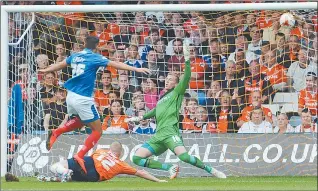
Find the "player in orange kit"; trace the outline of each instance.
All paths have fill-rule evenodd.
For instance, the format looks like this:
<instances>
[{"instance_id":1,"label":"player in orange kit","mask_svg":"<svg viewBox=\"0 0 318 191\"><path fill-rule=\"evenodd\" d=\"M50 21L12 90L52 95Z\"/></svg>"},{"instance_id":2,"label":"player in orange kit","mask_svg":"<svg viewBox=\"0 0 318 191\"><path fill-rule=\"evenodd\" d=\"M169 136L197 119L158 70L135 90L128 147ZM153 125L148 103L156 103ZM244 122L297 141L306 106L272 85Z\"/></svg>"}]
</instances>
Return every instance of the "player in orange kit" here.
<instances>
[{"instance_id":1,"label":"player in orange kit","mask_svg":"<svg viewBox=\"0 0 318 191\"><path fill-rule=\"evenodd\" d=\"M85 174L80 166L75 161L73 158L56 163L50 166L50 170L58 177L60 182L76 181L89 182L93 182L109 180L119 174L124 174L133 175L149 180L156 182L168 182L165 180L161 180L155 177L146 171L142 170L138 170L132 167L128 164L120 160L119 158L122 152L122 147L121 143L117 142L113 142L110 146L110 150L100 149L96 150L91 156L84 156L85 166L87 170L87 174ZM42 179L41 181L46 181Z\"/></svg>"}]
</instances>

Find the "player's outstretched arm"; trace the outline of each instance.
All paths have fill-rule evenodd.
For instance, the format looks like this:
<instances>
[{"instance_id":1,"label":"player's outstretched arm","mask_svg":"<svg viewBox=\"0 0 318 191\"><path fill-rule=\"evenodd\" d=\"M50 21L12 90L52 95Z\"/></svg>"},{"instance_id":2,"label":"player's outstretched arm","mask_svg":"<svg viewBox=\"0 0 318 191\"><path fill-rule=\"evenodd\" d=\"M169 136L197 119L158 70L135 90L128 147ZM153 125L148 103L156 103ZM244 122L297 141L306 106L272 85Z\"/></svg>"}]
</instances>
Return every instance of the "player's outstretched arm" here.
<instances>
[{"instance_id":1,"label":"player's outstretched arm","mask_svg":"<svg viewBox=\"0 0 318 191\"><path fill-rule=\"evenodd\" d=\"M183 78L179 81L178 85L176 86L174 90L179 94L182 95L184 94L188 86L189 82L191 78L191 74L190 57L190 53L189 48L186 44L185 46L184 44L183 49L185 61L185 70Z\"/></svg>"},{"instance_id":2,"label":"player's outstretched arm","mask_svg":"<svg viewBox=\"0 0 318 191\"><path fill-rule=\"evenodd\" d=\"M133 67L121 62L111 61L108 64L108 65L113 67L117 69L124 70L134 71L146 74L150 74L150 70L147 68L139 68Z\"/></svg>"},{"instance_id":3,"label":"player's outstretched arm","mask_svg":"<svg viewBox=\"0 0 318 191\"><path fill-rule=\"evenodd\" d=\"M53 64L48 67L45 69L38 70L38 72L42 72L44 73L58 71L62 69L67 67L67 65L66 60L61 61L63 62L58 62L57 64Z\"/></svg>"},{"instance_id":4,"label":"player's outstretched arm","mask_svg":"<svg viewBox=\"0 0 318 191\"><path fill-rule=\"evenodd\" d=\"M168 182L165 180L161 180L155 177L146 171L144 170L138 170L135 175L142 178L152 181L157 182Z\"/></svg>"}]
</instances>

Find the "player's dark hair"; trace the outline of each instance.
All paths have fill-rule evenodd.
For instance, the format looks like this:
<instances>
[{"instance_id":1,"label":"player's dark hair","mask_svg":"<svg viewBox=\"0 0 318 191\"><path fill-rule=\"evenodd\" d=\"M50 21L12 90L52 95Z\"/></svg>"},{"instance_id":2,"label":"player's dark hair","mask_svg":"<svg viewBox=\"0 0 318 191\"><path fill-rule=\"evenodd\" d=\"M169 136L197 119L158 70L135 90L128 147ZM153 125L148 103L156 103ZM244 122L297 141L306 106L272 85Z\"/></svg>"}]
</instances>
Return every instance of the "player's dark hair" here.
<instances>
[{"instance_id":1,"label":"player's dark hair","mask_svg":"<svg viewBox=\"0 0 318 191\"><path fill-rule=\"evenodd\" d=\"M91 49L92 50L96 49L97 46L99 42L99 38L98 38L94 36L88 36L86 39L85 48Z\"/></svg>"}]
</instances>

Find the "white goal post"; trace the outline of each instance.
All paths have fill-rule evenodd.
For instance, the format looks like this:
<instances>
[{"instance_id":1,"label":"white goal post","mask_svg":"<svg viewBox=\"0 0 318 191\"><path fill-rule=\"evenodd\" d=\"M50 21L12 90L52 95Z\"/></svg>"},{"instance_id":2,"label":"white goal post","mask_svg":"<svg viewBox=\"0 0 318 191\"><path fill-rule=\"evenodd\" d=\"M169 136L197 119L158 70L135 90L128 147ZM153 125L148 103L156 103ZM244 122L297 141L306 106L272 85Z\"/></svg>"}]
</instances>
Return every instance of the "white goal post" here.
<instances>
[{"instance_id":1,"label":"white goal post","mask_svg":"<svg viewBox=\"0 0 318 191\"><path fill-rule=\"evenodd\" d=\"M201 4L193 5L189 4L175 5L128 5L130 6L122 5L93 5L81 6L81 8L76 10L76 12L110 12L127 11L131 12L142 11L226 11L249 10L285 10L308 9L317 9L317 2L308 2L306 3L257 3L235 4ZM57 5L47 6L36 5L28 6L18 5L10 6L1 6L1 178L5 175L6 171L7 149L7 125L8 105L7 107L8 99L8 78L9 44L9 39L8 34L9 30L8 23L8 14L14 12L74 12L74 6L65 5L61 6Z\"/></svg>"}]
</instances>

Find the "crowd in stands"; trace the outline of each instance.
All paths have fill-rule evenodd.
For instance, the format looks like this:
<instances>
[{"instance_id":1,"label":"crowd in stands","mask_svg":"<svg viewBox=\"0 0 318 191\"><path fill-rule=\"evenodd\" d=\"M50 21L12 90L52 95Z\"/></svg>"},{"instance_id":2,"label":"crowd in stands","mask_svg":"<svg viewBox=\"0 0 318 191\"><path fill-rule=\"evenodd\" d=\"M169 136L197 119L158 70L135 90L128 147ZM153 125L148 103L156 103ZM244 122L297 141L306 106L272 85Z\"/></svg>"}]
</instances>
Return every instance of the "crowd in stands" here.
<instances>
[{"instance_id":1,"label":"crowd in stands","mask_svg":"<svg viewBox=\"0 0 318 191\"><path fill-rule=\"evenodd\" d=\"M191 53L191 79L180 113L180 130L186 133L284 133L317 132L317 116L318 102L317 85L318 81L317 70L317 17L307 14L294 16L297 21L295 26L280 25L279 18L285 12L275 11L196 12L159 12L151 12L81 13L35 13L36 21L32 29L32 52L25 41L18 47L10 47L9 89L9 119L11 115L10 128L17 127L15 120L20 119L19 131L25 132L34 131L43 131L56 128L67 121L66 91L62 84L72 76L72 68L67 68L57 73L42 74L35 72L63 60L69 55L83 50L86 37L90 35L99 37L100 41L97 52L112 60L119 61L135 67L146 67L152 71L149 75L119 70L109 67L100 69L96 83L96 90L93 96L100 115L104 134L122 134L126 133L153 134L156 128L155 120L144 120L137 124L126 123L125 119L132 116L141 116L155 107L157 103L168 87L174 87L182 77L184 67L183 44L189 45ZM10 17L10 41L15 43L27 25L21 18L29 17L29 13L16 14ZM278 94L298 94L296 109L280 112L283 106L292 102L287 95L282 102L278 103L280 108L278 112L271 110L270 106ZM54 4L61 5L68 4L80 6L87 4L114 3L106 1L79 1L67 2L61 1L25 2L21 1L16 4ZM16 95L18 91L22 92L23 111L11 108L18 103ZM298 119L296 123L289 123L292 117ZM26 62L25 57L31 55L33 59ZM164 3L158 0L143 3ZM179 3L192 3L188 1L179 1ZM13 89L16 85L20 86L19 90Z\"/></svg>"}]
</instances>

